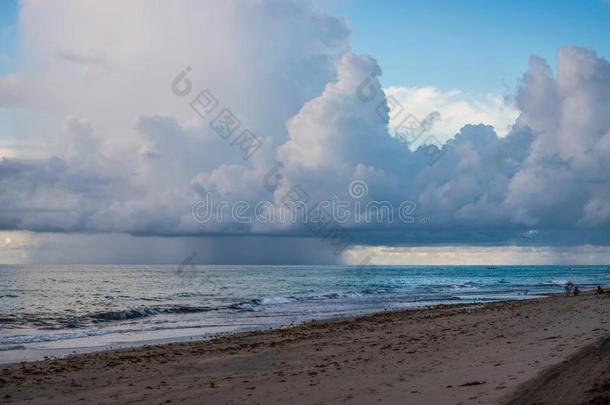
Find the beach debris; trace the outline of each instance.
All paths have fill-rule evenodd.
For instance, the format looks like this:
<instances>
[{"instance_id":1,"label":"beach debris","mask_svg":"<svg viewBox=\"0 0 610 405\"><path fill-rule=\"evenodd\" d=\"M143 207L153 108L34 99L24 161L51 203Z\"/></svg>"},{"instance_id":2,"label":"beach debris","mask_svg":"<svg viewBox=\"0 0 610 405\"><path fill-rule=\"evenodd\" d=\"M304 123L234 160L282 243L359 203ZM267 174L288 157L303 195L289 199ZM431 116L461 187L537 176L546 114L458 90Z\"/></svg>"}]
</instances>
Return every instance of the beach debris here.
<instances>
[{"instance_id":1,"label":"beach debris","mask_svg":"<svg viewBox=\"0 0 610 405\"><path fill-rule=\"evenodd\" d=\"M462 384L458 385L461 387L466 387L471 386L482 385L486 383L486 381L471 381L473 382L469 382Z\"/></svg>"}]
</instances>

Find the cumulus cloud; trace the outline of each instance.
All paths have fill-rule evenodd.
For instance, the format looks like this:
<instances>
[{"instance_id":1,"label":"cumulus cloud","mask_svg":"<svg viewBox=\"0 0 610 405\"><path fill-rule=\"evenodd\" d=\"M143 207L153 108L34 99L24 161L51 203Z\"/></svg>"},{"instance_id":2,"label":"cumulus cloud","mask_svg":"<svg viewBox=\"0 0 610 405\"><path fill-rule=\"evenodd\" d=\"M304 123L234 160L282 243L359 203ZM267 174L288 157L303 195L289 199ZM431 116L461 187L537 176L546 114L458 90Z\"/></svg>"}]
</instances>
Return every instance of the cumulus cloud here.
<instances>
[{"instance_id":1,"label":"cumulus cloud","mask_svg":"<svg viewBox=\"0 0 610 405\"><path fill-rule=\"evenodd\" d=\"M603 205L610 195L610 156L607 152L608 134L610 130L610 62L598 57L593 50L568 46L559 50L557 78L553 77L547 63L537 58L533 58L518 97L522 113L517 121L519 125L529 127L536 136L532 144L530 153L522 168L511 180L505 206L511 210L515 221L540 226L609 226Z\"/></svg>"},{"instance_id":2,"label":"cumulus cloud","mask_svg":"<svg viewBox=\"0 0 610 405\"><path fill-rule=\"evenodd\" d=\"M276 190L276 201L297 184L310 191L313 200L323 200L338 194L347 196L349 183L354 180L362 180L368 184L370 199L387 199L395 201L409 198L408 179L400 174L413 166L417 159L404 145L389 136L386 129L387 112L378 108L386 103L378 79L381 70L372 58L348 53L337 64L337 80L327 86L322 94L306 103L296 116L291 118L287 124L289 140L277 149L277 158L285 166L285 182ZM358 89L363 82L372 76L371 87L376 90L373 99L364 101L357 97Z\"/></svg>"},{"instance_id":3,"label":"cumulus cloud","mask_svg":"<svg viewBox=\"0 0 610 405\"><path fill-rule=\"evenodd\" d=\"M513 104L505 97L491 94L479 95L469 95L459 90L442 91L433 87L390 87L384 90L388 98L394 98L406 111L421 119L434 112L439 114L433 125L432 130L437 137L444 141L454 136L464 126L470 124L481 124L493 126L500 136L505 136L511 129L519 113ZM393 132L399 127L404 116L397 115L390 120L389 127Z\"/></svg>"},{"instance_id":4,"label":"cumulus cloud","mask_svg":"<svg viewBox=\"0 0 610 405\"><path fill-rule=\"evenodd\" d=\"M124 234L169 240L172 260L199 247L201 261L267 262L279 246L286 253L280 262L340 260L302 221L292 224L262 223L256 220L239 223L227 216L221 222L200 224L192 216L194 203L212 194L217 201L246 201L251 205L240 214L253 220L256 203L269 200L269 210L278 210L287 195L298 186L312 200L384 201L396 208L403 202L413 202L412 222L361 222L362 208L341 225L355 245L499 244L610 244L607 236L610 225L610 68L608 62L588 49L567 46L559 50L556 76L545 61L533 56L518 91L514 109L495 96L476 102L458 92L402 88L381 89L382 69L372 57L350 52L347 23L321 12L312 2L281 1L219 2L184 1L161 4L135 1L123 3L63 1L52 5L38 1L23 1L20 17L25 69L19 75L18 101L50 126L42 136L50 147L48 158L35 160L13 158L0 161L0 229L7 230ZM427 134L453 136L443 144L410 148L387 131L398 124L390 95L401 101L408 110L428 118L420 123ZM105 241L106 251L131 244L138 253L145 250L139 237L115 236L120 243ZM255 154L246 157L240 138L246 129L261 143ZM238 125L233 134L220 134L213 122L228 113ZM366 193L355 199L349 188L354 181L366 183ZM5 94L10 94L11 78L4 78ZM180 84L182 91L172 91L172 82ZM132 260L126 252L121 260Z\"/></svg>"}]
</instances>

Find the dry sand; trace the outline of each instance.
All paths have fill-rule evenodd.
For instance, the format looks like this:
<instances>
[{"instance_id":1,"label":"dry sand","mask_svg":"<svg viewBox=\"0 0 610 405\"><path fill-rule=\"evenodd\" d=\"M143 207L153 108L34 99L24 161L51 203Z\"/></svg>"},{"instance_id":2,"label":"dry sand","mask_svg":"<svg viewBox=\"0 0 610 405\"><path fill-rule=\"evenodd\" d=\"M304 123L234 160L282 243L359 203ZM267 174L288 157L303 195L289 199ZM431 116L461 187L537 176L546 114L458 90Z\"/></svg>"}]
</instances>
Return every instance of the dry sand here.
<instances>
[{"instance_id":1,"label":"dry sand","mask_svg":"<svg viewBox=\"0 0 610 405\"><path fill-rule=\"evenodd\" d=\"M483 307L447 306L411 311L391 312L332 322L316 322L284 330L237 335L206 342L180 343L79 355L67 358L0 367L0 403L67 404L177 403L182 404L375 404L494 404L510 402L516 404L558 404L601 403L610 391L610 343L604 340L609 334L610 296L585 295L578 297L554 297L529 301L491 304Z\"/></svg>"},{"instance_id":2,"label":"dry sand","mask_svg":"<svg viewBox=\"0 0 610 405\"><path fill-rule=\"evenodd\" d=\"M610 404L610 338L605 338L600 342L587 347L566 361L550 368L521 387L508 404L512 405L538 405L558 403L573 404Z\"/></svg>"}]
</instances>

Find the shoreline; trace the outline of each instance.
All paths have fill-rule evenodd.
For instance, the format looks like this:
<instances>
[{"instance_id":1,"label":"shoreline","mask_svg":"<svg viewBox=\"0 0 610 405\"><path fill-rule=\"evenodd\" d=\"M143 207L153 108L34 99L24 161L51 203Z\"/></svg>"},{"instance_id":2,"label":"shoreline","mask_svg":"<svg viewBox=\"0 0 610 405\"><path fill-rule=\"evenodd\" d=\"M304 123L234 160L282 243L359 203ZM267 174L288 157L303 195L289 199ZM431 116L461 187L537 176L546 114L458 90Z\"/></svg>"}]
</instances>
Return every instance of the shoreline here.
<instances>
[{"instance_id":1,"label":"shoreline","mask_svg":"<svg viewBox=\"0 0 610 405\"><path fill-rule=\"evenodd\" d=\"M201 334L167 337L161 337L139 340L130 340L88 345L57 347L22 347L25 345L15 344L15 349L0 351L0 366L45 360L63 358L74 355L88 354L98 352L128 349L177 343L206 342L230 336L239 336L243 334L259 333L292 328L298 326L303 326L313 323L342 321L371 316L378 314L393 312L429 310L434 308L461 307L478 307L496 303L513 302L541 299L556 295L552 294L523 296L525 298L513 299L499 299L495 301L474 301L470 302L429 304L397 309L393 308L357 314L340 315L326 318L308 320L277 327L248 330L219 332L208 334ZM51 343L70 343L70 339Z\"/></svg>"},{"instance_id":2,"label":"shoreline","mask_svg":"<svg viewBox=\"0 0 610 405\"><path fill-rule=\"evenodd\" d=\"M42 353L35 358L13 361L6 361L0 358L0 367L48 360L61 359L88 354L118 351L150 347L164 346L173 344L215 342L221 339L244 336L261 335L301 327L306 328L310 325L332 323L344 321L354 321L381 314L399 312L415 312L425 310L433 310L437 308L477 308L492 304L520 301L522 300L500 300L491 302L479 302L429 305L404 309L391 309L362 314L357 314L320 319L315 319L285 326L247 331L231 332L220 332L209 336L197 335L172 338L162 338L146 340L113 343L96 346L90 346L58 348L32 348L18 349L24 351L38 351ZM543 299L549 296L533 296L527 300Z\"/></svg>"},{"instance_id":3,"label":"shoreline","mask_svg":"<svg viewBox=\"0 0 610 405\"><path fill-rule=\"evenodd\" d=\"M496 403L507 400L521 386L549 367L559 364L592 343L609 335L608 322L610 296L582 295L576 298L558 295L527 300L477 304L440 305L430 308L389 311L329 321L314 321L287 328L234 334L203 341L182 342L89 353L62 358L0 366L0 387L3 394L0 403L69 403L96 402L103 396L111 396L113 403L164 401L196 403L203 397L213 403L281 403L370 402L431 404L448 403Z\"/></svg>"}]
</instances>

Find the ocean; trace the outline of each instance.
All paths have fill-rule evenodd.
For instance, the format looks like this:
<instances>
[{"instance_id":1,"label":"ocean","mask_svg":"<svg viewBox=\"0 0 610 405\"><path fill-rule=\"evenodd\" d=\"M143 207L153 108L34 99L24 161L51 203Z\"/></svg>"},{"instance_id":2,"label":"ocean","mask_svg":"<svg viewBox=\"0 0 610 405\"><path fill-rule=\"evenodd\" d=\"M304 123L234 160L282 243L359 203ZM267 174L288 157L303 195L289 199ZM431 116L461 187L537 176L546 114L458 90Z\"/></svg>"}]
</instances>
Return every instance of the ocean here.
<instances>
[{"instance_id":1,"label":"ocean","mask_svg":"<svg viewBox=\"0 0 610 405\"><path fill-rule=\"evenodd\" d=\"M283 327L315 319L329 319L388 310L406 309L438 304L471 303L528 299L552 293L562 293L565 282L572 281L582 289L610 286L610 268L606 266L366 266L150 266L111 265L60 266L0 265L0 363L40 359L44 357L146 344L209 338L221 334Z\"/></svg>"}]
</instances>

